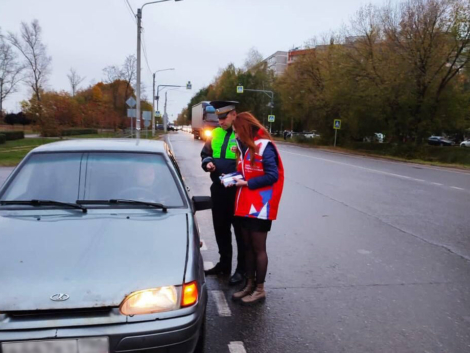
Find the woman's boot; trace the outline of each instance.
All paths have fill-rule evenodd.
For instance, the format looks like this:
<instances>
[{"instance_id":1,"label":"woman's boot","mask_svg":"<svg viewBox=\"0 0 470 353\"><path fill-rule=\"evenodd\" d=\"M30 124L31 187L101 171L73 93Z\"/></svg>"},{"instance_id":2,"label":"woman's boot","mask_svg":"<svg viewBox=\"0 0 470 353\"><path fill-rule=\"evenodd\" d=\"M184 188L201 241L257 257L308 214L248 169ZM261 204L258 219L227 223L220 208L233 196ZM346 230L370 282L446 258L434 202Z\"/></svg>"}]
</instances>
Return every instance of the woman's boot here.
<instances>
[{"instance_id":1,"label":"woman's boot","mask_svg":"<svg viewBox=\"0 0 470 353\"><path fill-rule=\"evenodd\" d=\"M241 290L237 292L236 292L232 295L232 299L236 301L237 300L239 300L249 295L253 292L254 288L254 279L252 279L248 278L245 287Z\"/></svg>"},{"instance_id":2,"label":"woman's boot","mask_svg":"<svg viewBox=\"0 0 470 353\"><path fill-rule=\"evenodd\" d=\"M252 304L257 303L263 301L266 297L266 293L264 289L264 284L257 284L255 289L250 295L244 296L241 300L243 304Z\"/></svg>"}]
</instances>

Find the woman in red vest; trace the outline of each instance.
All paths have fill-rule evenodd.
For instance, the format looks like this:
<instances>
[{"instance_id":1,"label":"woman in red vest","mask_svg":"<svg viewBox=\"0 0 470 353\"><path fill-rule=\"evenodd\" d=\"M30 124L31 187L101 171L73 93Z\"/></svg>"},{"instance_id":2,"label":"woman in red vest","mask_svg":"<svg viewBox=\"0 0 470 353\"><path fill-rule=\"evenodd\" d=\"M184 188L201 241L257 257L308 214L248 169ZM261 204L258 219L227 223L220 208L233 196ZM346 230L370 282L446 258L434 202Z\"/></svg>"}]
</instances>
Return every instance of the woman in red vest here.
<instances>
[{"instance_id":1,"label":"woman in red vest","mask_svg":"<svg viewBox=\"0 0 470 353\"><path fill-rule=\"evenodd\" d=\"M269 133L252 114L246 112L238 114L233 124L233 128L237 135L238 151L238 171L244 176L244 180L239 180L236 185L238 189L235 204L235 215L241 226L245 245L247 280L246 287L232 295L234 300L240 300L247 305L266 299L266 294L264 288L264 284L267 272L268 260L266 249L267 234L271 229L272 221L276 219L284 182L284 171L282 161L278 151Z\"/></svg>"}]
</instances>

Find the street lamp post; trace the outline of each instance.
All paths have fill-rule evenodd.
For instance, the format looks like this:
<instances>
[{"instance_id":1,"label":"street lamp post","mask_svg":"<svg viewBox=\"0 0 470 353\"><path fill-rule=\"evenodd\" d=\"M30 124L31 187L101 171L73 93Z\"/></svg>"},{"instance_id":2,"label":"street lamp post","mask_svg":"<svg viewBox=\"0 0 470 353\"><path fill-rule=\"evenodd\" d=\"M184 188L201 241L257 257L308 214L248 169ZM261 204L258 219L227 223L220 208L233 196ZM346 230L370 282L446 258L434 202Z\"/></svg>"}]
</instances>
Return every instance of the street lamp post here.
<instances>
[{"instance_id":1,"label":"street lamp post","mask_svg":"<svg viewBox=\"0 0 470 353\"><path fill-rule=\"evenodd\" d=\"M155 98L156 98L157 102L157 112L159 109L159 95L160 87L166 88L171 87L175 87L177 88L186 87L189 91L192 87L192 85L190 81L185 85L187 86L177 85L158 85L157 88L157 94ZM165 119L163 119L164 131L165 132L167 132L167 125Z\"/></svg>"},{"instance_id":2,"label":"street lamp post","mask_svg":"<svg viewBox=\"0 0 470 353\"><path fill-rule=\"evenodd\" d=\"M153 74L153 87L152 106L152 137L156 136L155 135L155 74L158 72L173 70L175 70L174 68L170 68L168 69L164 69L155 71Z\"/></svg>"},{"instance_id":3,"label":"street lamp post","mask_svg":"<svg viewBox=\"0 0 470 353\"><path fill-rule=\"evenodd\" d=\"M137 81L136 86L137 84L136 91L136 138L138 139L140 138L140 134L141 108L140 96L141 88L141 34L142 26L141 28L142 13L143 9L146 5L164 2L170 1L172 0L160 0L156 1L150 2L143 4L141 8L137 9L137 73L136 77ZM181 0L174 0L177 1L183 1Z\"/></svg>"}]
</instances>

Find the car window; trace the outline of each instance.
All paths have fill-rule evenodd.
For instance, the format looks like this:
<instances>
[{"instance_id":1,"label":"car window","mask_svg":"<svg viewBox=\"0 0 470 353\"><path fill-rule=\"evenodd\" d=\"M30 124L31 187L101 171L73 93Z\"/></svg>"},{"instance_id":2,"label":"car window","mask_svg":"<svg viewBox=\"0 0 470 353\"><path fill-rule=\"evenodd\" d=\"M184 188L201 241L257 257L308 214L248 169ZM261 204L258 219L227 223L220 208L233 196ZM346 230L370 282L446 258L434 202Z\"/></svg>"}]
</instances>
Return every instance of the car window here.
<instances>
[{"instance_id":1,"label":"car window","mask_svg":"<svg viewBox=\"0 0 470 353\"><path fill-rule=\"evenodd\" d=\"M88 154L85 180L83 192L83 200L129 199L142 201L162 203L169 207L179 207L184 206L183 200L175 179L163 156L156 154L134 153L115 153L97 152Z\"/></svg>"},{"instance_id":2,"label":"car window","mask_svg":"<svg viewBox=\"0 0 470 353\"><path fill-rule=\"evenodd\" d=\"M46 153L42 154L32 154L11 181L0 199L5 200L29 200L36 199L51 200L65 202L75 202L78 196L79 188L80 164L83 153Z\"/></svg>"}]
</instances>

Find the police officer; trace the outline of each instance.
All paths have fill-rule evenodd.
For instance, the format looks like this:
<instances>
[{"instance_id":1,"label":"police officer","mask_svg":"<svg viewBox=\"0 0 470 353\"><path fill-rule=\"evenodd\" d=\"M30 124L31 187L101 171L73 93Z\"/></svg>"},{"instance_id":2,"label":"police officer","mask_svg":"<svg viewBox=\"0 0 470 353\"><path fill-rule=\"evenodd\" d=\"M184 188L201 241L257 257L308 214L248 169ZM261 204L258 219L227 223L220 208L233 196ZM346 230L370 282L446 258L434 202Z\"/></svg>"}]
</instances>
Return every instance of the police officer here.
<instances>
[{"instance_id":1,"label":"police officer","mask_svg":"<svg viewBox=\"0 0 470 353\"><path fill-rule=\"evenodd\" d=\"M237 145L235 135L232 128L232 124L237 115L236 110L236 106L239 102L229 101L214 101L209 104L214 107L219 120L220 127L215 128L212 132L212 138L208 139L201 152L202 164L204 171L209 172L213 183L210 188L213 205L212 210L213 223L217 244L219 249L220 259L218 263L211 269L205 271L206 275L212 275L221 274L230 275L232 262L232 243L231 226L233 225L238 250L237 265L235 272L228 282L233 285L244 281L245 265L244 249L240 227L234 221L234 207L237 188L225 188L221 183L219 177L223 174L232 173L236 171L236 158Z\"/></svg>"}]
</instances>

